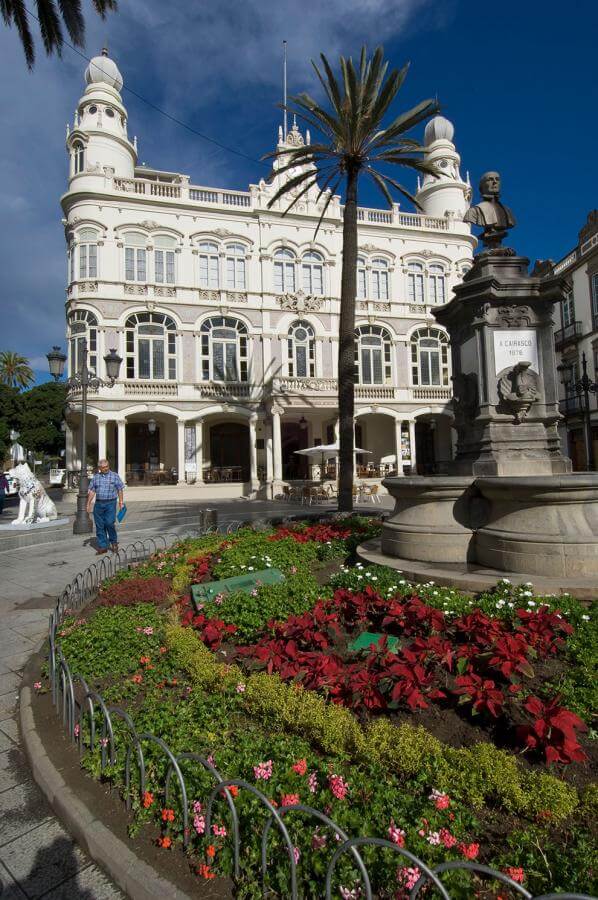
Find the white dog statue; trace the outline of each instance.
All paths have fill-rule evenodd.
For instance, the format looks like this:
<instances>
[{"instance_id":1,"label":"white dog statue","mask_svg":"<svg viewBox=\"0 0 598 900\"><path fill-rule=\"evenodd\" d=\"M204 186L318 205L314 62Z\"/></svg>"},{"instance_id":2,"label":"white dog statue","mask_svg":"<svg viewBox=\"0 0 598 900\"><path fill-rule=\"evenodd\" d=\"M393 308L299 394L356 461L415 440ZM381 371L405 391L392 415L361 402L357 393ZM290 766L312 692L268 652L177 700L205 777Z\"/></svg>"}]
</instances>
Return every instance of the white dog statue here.
<instances>
[{"instance_id":1,"label":"white dog statue","mask_svg":"<svg viewBox=\"0 0 598 900\"><path fill-rule=\"evenodd\" d=\"M27 463L21 462L9 470L8 474L18 482L18 490L20 502L18 516L12 523L13 525L43 523L57 518L57 511L55 505L46 492L43 486L30 469Z\"/></svg>"}]
</instances>

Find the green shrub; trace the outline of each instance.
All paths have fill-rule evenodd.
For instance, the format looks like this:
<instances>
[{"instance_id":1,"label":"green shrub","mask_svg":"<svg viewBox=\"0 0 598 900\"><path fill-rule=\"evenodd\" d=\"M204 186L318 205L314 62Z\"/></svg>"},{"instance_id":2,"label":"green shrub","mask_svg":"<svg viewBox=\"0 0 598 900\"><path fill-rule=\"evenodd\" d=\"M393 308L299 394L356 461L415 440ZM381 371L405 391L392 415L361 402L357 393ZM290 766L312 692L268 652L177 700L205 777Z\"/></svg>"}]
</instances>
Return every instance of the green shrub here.
<instances>
[{"instance_id":1,"label":"green shrub","mask_svg":"<svg viewBox=\"0 0 598 900\"><path fill-rule=\"evenodd\" d=\"M234 638L236 644L249 644L257 640L264 633L268 620L283 621L293 615L299 615L313 607L321 593L316 581L311 575L289 576L280 584L257 586L255 595L240 591L225 595L223 602L212 611L212 606L206 607L205 612L223 620L226 624L235 624L237 628Z\"/></svg>"}]
</instances>

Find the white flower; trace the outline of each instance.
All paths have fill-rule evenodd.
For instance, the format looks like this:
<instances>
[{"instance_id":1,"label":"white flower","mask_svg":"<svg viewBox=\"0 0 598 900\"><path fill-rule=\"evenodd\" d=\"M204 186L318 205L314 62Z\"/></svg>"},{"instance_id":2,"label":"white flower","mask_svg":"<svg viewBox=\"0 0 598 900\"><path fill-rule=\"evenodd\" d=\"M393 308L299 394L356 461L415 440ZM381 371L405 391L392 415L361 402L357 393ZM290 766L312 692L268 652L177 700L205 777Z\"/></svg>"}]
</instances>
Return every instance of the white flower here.
<instances>
[{"instance_id":1,"label":"white flower","mask_svg":"<svg viewBox=\"0 0 598 900\"><path fill-rule=\"evenodd\" d=\"M433 596L438 596L438 590L437 592L436 590L432 592Z\"/></svg>"},{"instance_id":2,"label":"white flower","mask_svg":"<svg viewBox=\"0 0 598 900\"><path fill-rule=\"evenodd\" d=\"M533 607L537 604L534 601L530 600L528 600L528 606L531 606Z\"/></svg>"},{"instance_id":3,"label":"white flower","mask_svg":"<svg viewBox=\"0 0 598 900\"><path fill-rule=\"evenodd\" d=\"M586 621L590 621L590 616L585 614L584 614L581 616L582 620Z\"/></svg>"},{"instance_id":4,"label":"white flower","mask_svg":"<svg viewBox=\"0 0 598 900\"><path fill-rule=\"evenodd\" d=\"M372 576L371 580L374 581L378 581L377 576Z\"/></svg>"}]
</instances>

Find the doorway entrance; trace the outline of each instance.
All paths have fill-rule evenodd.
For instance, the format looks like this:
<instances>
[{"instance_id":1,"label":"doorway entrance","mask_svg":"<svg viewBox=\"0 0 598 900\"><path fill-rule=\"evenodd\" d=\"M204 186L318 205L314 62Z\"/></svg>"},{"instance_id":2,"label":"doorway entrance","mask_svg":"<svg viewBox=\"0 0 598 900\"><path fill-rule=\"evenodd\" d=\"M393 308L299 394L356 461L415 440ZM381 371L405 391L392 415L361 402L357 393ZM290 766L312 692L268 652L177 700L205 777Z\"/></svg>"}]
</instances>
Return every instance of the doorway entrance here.
<instances>
[{"instance_id":1,"label":"doorway entrance","mask_svg":"<svg viewBox=\"0 0 598 900\"><path fill-rule=\"evenodd\" d=\"M249 481L250 476L249 453L249 427L235 421L212 425L210 429L210 456L212 471L215 480Z\"/></svg>"},{"instance_id":2,"label":"doorway entrance","mask_svg":"<svg viewBox=\"0 0 598 900\"><path fill-rule=\"evenodd\" d=\"M417 474L422 475L429 475L434 474L436 462L434 435L435 428L432 422L423 420L425 421L416 421L415 433L416 445L416 464Z\"/></svg>"},{"instance_id":3,"label":"doorway entrance","mask_svg":"<svg viewBox=\"0 0 598 900\"><path fill-rule=\"evenodd\" d=\"M298 422L286 422L282 421L281 427L282 472L284 480L307 479L309 470L307 457L295 454L295 451L308 448L308 428L302 428Z\"/></svg>"},{"instance_id":4,"label":"doorway entrance","mask_svg":"<svg viewBox=\"0 0 598 900\"><path fill-rule=\"evenodd\" d=\"M127 423L126 430L126 444L127 478L128 483L142 482L146 481L150 472L157 472L160 468L160 428L158 424L152 434L148 428L147 423Z\"/></svg>"}]
</instances>

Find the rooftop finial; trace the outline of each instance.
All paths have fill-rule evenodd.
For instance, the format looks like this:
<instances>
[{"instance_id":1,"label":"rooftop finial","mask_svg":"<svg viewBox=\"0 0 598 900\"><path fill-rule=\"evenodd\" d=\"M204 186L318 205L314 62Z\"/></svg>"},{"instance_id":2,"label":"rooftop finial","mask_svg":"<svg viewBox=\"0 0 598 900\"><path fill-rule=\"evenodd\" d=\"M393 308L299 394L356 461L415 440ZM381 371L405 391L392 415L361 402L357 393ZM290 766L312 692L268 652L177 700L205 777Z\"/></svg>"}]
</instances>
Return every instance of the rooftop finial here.
<instances>
[{"instance_id":1,"label":"rooftop finial","mask_svg":"<svg viewBox=\"0 0 598 900\"><path fill-rule=\"evenodd\" d=\"M109 56L108 55L108 48L106 44L102 49L101 51L101 55L105 57Z\"/></svg>"}]
</instances>

